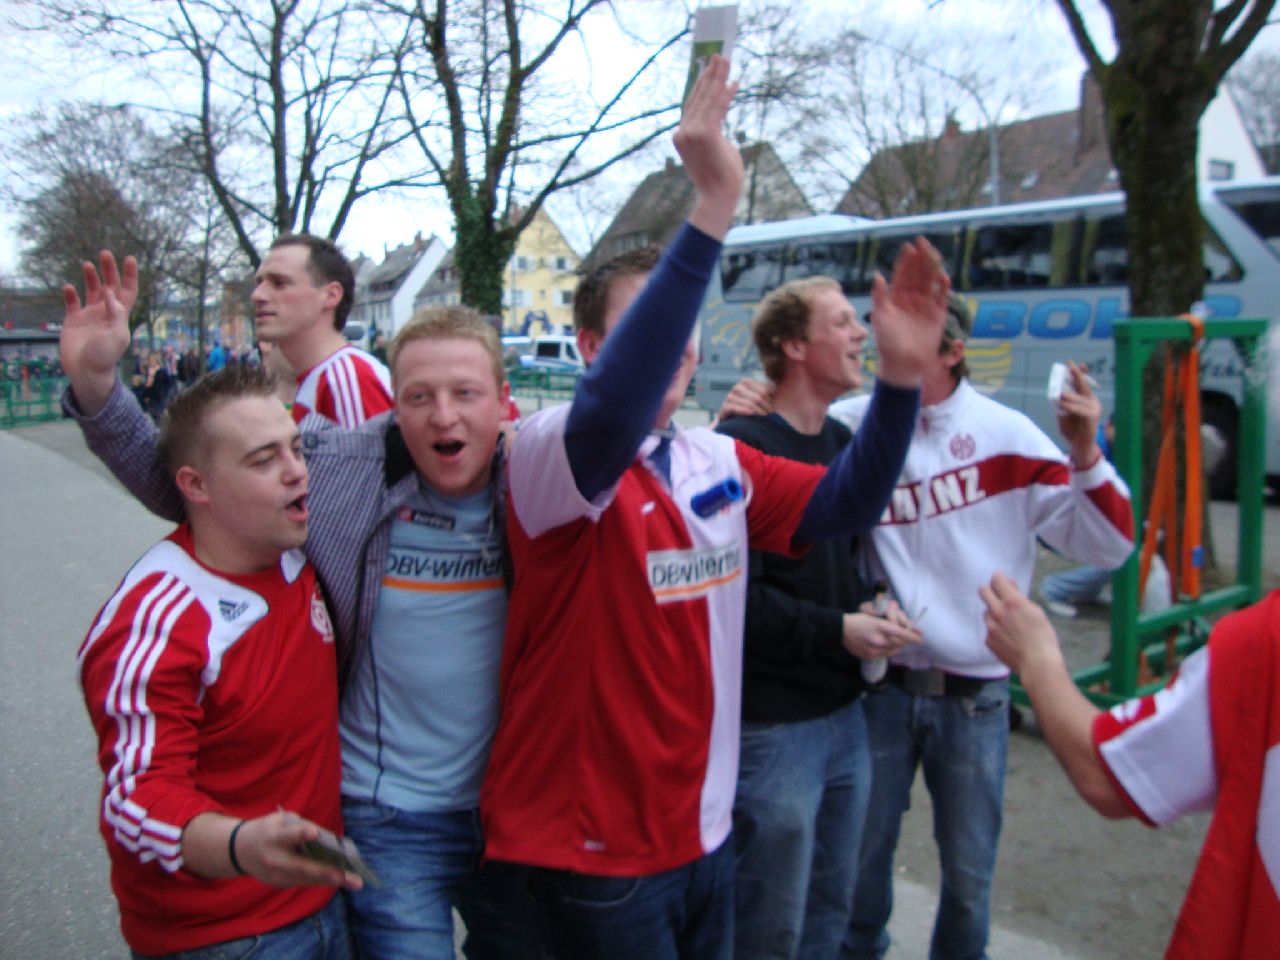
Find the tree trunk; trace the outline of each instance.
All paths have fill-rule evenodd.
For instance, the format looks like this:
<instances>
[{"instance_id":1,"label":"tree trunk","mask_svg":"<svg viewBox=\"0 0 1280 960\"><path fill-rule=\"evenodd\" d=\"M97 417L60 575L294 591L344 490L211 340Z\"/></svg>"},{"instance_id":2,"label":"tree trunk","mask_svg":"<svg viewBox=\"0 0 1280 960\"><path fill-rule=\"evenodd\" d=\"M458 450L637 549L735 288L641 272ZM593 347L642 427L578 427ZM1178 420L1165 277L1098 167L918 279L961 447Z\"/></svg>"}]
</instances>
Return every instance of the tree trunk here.
<instances>
[{"instance_id":1,"label":"tree trunk","mask_svg":"<svg viewBox=\"0 0 1280 960\"><path fill-rule=\"evenodd\" d=\"M1174 27L1167 18L1143 23L1134 19L1125 24L1132 42L1103 73L1100 79L1107 112L1108 144L1125 193L1129 257L1130 316L1137 317L1165 317L1183 314L1204 295L1203 223L1198 201L1197 154L1200 120L1215 90L1188 62L1194 62L1194 48L1185 60L1177 52L1192 43L1200 30L1188 22ZM1167 357L1159 350L1143 372L1143 449L1142 504L1150 505L1161 440L1163 382ZM1177 497L1179 519L1185 497L1180 476ZM1180 429L1176 432L1180 455L1186 439Z\"/></svg>"},{"instance_id":2,"label":"tree trunk","mask_svg":"<svg viewBox=\"0 0 1280 960\"><path fill-rule=\"evenodd\" d=\"M455 248L455 262L459 273L461 298L463 303L487 315L502 316L503 272L514 251L516 238L512 231L498 227L494 218L485 214L482 205L473 193L469 191L454 204L456 243Z\"/></svg>"}]
</instances>

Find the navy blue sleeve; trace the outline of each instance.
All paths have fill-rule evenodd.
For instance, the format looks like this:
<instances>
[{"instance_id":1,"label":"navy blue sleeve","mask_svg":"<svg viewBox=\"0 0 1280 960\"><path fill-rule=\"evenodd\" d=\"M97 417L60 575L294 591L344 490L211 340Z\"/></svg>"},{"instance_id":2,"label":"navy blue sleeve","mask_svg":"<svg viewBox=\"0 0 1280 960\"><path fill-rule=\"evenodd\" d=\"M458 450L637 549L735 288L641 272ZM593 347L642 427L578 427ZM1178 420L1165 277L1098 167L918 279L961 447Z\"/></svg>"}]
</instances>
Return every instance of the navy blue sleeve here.
<instances>
[{"instance_id":1,"label":"navy blue sleeve","mask_svg":"<svg viewBox=\"0 0 1280 960\"><path fill-rule=\"evenodd\" d=\"M717 264L721 243L686 223L663 255L640 294L606 340L598 357L579 382L566 425L564 446L577 489L588 502L616 483L632 462L642 441L651 429L693 328L712 272Z\"/></svg>"},{"instance_id":2,"label":"navy blue sleeve","mask_svg":"<svg viewBox=\"0 0 1280 960\"><path fill-rule=\"evenodd\" d=\"M895 387L877 380L866 416L852 440L831 463L812 495L794 537L798 543L869 530L876 525L889 501L906 459L919 407L920 390Z\"/></svg>"}]
</instances>

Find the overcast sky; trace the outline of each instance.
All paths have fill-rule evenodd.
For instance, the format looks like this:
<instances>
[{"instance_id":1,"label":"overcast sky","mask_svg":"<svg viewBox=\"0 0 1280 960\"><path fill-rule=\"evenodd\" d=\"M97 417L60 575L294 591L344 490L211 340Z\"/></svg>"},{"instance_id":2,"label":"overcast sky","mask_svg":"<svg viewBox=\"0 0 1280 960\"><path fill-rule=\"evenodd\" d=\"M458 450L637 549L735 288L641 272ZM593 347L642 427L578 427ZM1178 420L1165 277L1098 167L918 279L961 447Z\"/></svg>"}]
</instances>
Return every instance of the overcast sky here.
<instances>
[{"instance_id":1,"label":"overcast sky","mask_svg":"<svg viewBox=\"0 0 1280 960\"><path fill-rule=\"evenodd\" d=\"M1018 70L1035 69L1040 84L1027 116L1069 109L1076 104L1082 63L1053 0L946 0L930 10L931 0L901 0L896 4L877 4L879 15L910 22L926 17L930 30L986 33L985 23L998 43L1017 21ZM68 95L87 100L119 101L121 78L108 62L88 62L77 56L76 78L70 83L64 54L55 54L29 36L17 36L4 22L12 8L11 0L0 0L0 44L7 54L0 61L0 121L40 106L49 107ZM380 260L384 247L411 240L415 232L435 233L451 243L450 219L441 199L378 203L373 196L358 203L340 240L350 256L362 252ZM0 209L0 276L16 273L19 245L12 213ZM1110 33L1096 0L1083 0L1098 44L1110 46ZM618 192L620 202L646 170L620 169L603 189ZM813 0L820 6L827 3L848 11L848 0ZM645 0L620 0L624 4L643 4ZM1000 118L1007 122L1018 117L1005 115ZM592 36L593 56L598 41ZM596 55L597 64L609 61Z\"/></svg>"}]
</instances>

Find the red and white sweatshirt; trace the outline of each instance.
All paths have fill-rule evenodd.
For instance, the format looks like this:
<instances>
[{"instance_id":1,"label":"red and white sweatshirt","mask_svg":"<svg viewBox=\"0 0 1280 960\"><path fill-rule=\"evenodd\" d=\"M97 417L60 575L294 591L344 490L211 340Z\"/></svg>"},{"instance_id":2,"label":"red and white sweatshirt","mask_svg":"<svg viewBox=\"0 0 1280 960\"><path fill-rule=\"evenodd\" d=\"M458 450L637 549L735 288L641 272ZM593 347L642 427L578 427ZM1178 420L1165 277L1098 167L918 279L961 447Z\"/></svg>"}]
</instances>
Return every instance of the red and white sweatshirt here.
<instances>
[{"instance_id":1,"label":"red and white sweatshirt","mask_svg":"<svg viewBox=\"0 0 1280 960\"><path fill-rule=\"evenodd\" d=\"M1134 813L1149 825L1164 825L1187 813L1214 808L1214 816L1166 955L1169 960L1258 960L1275 957L1280 949L1280 592L1276 592L1252 607L1224 618L1215 627L1207 647L1189 657L1169 685L1158 693L1114 707L1094 720L1093 738L1100 760Z\"/></svg>"},{"instance_id":2,"label":"red and white sweatshirt","mask_svg":"<svg viewBox=\"0 0 1280 960\"><path fill-rule=\"evenodd\" d=\"M644 460L657 440L651 436L617 484L589 503L577 491L563 443L568 406L540 412L527 420L511 453L508 533L516 579L510 602L501 676L501 717L480 799L488 858L599 875L648 875L682 866L718 848L728 836L738 765L744 607L748 548L790 553L793 534L824 469L771 457L705 428L677 432L671 446L671 486ZM750 499L704 519L690 509L691 497L730 477L752 491Z\"/></svg>"},{"instance_id":3,"label":"red and white sweatshirt","mask_svg":"<svg viewBox=\"0 0 1280 960\"><path fill-rule=\"evenodd\" d=\"M1105 568L1119 567L1133 549L1133 516L1127 488L1105 457L1085 470L1075 470L1054 443L1028 417L985 396L963 379L945 401L921 409L903 471L888 508L871 536L877 560L900 605L923 632L923 643L895 656L892 661L912 669L938 669L964 676L1001 678L1009 671L985 645L984 608L978 592L998 570L1013 578L1024 593L1032 586L1037 535L1071 558ZM856 430L871 399L867 395L834 403L829 412Z\"/></svg>"},{"instance_id":4,"label":"red and white sweatshirt","mask_svg":"<svg viewBox=\"0 0 1280 960\"><path fill-rule=\"evenodd\" d=\"M313 571L298 550L285 553L276 567L244 576L225 575L204 566L194 557L190 528L184 524L141 557L99 613L78 654L81 687L99 744L98 757L105 776L100 826L107 848L124 938L139 954L162 955L279 929L324 907L336 891L330 887L275 888L246 875L210 881L184 869L181 836L187 822L205 811L252 819L282 808L341 833L336 661L330 620Z\"/></svg>"},{"instance_id":5,"label":"red and white sweatshirt","mask_svg":"<svg viewBox=\"0 0 1280 960\"><path fill-rule=\"evenodd\" d=\"M292 408L293 420L299 423L309 413L316 413L348 428L354 428L376 415L392 408L394 404L390 374L384 364L365 351L348 344L340 348L324 360L299 376L297 389Z\"/></svg>"}]
</instances>

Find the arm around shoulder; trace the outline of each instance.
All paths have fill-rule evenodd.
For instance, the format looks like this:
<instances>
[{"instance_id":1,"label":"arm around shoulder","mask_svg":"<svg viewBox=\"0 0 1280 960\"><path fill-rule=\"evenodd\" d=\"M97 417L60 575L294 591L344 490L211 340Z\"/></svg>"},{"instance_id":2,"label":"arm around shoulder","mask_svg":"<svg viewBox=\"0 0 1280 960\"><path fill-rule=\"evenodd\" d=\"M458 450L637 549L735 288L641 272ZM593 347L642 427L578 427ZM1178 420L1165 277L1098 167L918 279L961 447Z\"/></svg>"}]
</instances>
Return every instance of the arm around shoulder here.
<instances>
[{"instance_id":1,"label":"arm around shoulder","mask_svg":"<svg viewBox=\"0 0 1280 960\"><path fill-rule=\"evenodd\" d=\"M91 415L80 406L80 396L69 387L62 400L63 410L80 428L90 449L142 505L160 517L175 522L185 519L185 506L173 481L160 462L157 443L159 433L154 423L139 406L135 397L116 379L111 390L96 412Z\"/></svg>"}]
</instances>

